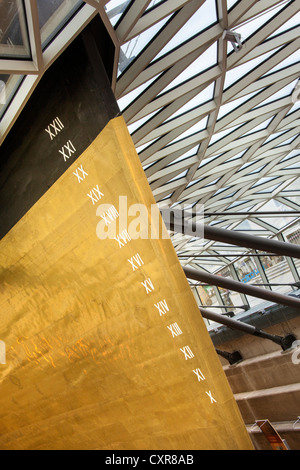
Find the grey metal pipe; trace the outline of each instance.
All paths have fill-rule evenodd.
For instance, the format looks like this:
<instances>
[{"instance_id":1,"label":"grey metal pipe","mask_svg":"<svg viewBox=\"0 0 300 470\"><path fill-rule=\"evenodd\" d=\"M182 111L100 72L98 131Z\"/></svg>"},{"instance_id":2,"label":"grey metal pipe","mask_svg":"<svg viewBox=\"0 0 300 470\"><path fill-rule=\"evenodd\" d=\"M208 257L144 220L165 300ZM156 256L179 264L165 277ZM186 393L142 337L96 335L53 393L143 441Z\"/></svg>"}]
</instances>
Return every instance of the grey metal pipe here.
<instances>
[{"instance_id":1,"label":"grey metal pipe","mask_svg":"<svg viewBox=\"0 0 300 470\"><path fill-rule=\"evenodd\" d=\"M261 338L268 339L272 341L281 346L284 351L290 348L296 339L295 335L287 335L286 337L282 337L277 335L270 334L253 326L240 321L235 320L213 312L207 309L204 309L200 307L200 311L203 317L207 319L221 324L229 327L233 329L238 330L251 335L257 336Z\"/></svg>"},{"instance_id":2,"label":"grey metal pipe","mask_svg":"<svg viewBox=\"0 0 300 470\"><path fill-rule=\"evenodd\" d=\"M278 304L288 306L294 308L300 308L300 300L294 297L291 297L284 295L271 291L229 279L224 277L213 275L203 271L185 267L184 271L187 278L207 283L208 285L222 287L226 289L235 291L243 294L248 295L265 300Z\"/></svg>"},{"instance_id":3,"label":"grey metal pipe","mask_svg":"<svg viewBox=\"0 0 300 470\"><path fill-rule=\"evenodd\" d=\"M161 209L161 213L166 226L169 230L200 238L217 241L231 245L240 246L246 248L256 249L260 251L265 251L276 254L300 259L300 246L293 244L266 238L258 237L232 230L228 230L207 225L188 221L184 217L184 212L181 210Z\"/></svg>"},{"instance_id":4,"label":"grey metal pipe","mask_svg":"<svg viewBox=\"0 0 300 470\"><path fill-rule=\"evenodd\" d=\"M267 251L281 255L300 259L300 246L289 243L266 238L258 237L236 231L223 229L204 225L204 238L211 240L218 241L228 244L231 244L248 248L256 249L262 251Z\"/></svg>"}]
</instances>

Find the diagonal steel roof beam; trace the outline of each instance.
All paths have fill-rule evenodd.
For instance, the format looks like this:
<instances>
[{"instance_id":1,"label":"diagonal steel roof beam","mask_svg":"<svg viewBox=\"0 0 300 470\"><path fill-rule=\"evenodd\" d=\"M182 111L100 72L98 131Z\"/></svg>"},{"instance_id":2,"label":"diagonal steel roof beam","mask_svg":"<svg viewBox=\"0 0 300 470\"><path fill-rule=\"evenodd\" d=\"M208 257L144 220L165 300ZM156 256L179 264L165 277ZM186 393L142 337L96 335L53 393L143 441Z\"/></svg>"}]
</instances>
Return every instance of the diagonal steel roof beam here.
<instances>
[{"instance_id":1,"label":"diagonal steel roof beam","mask_svg":"<svg viewBox=\"0 0 300 470\"><path fill-rule=\"evenodd\" d=\"M278 85L278 81L277 84L275 86L279 87L278 86L280 87L280 85ZM269 94L271 94L272 92L271 90L269 90ZM271 93L270 92L271 92ZM262 98L262 97L261 98Z\"/></svg>"},{"instance_id":2,"label":"diagonal steel roof beam","mask_svg":"<svg viewBox=\"0 0 300 470\"><path fill-rule=\"evenodd\" d=\"M10 74L31 75L38 75L39 71L37 65L31 60L26 60L6 59L0 59L0 66L1 74L5 74L10 75Z\"/></svg>"},{"instance_id":3,"label":"diagonal steel roof beam","mask_svg":"<svg viewBox=\"0 0 300 470\"><path fill-rule=\"evenodd\" d=\"M222 102L223 92L227 67L227 42L222 39L219 39L218 44L218 57L219 65L222 71L221 76L217 78L215 84L214 97L214 101L217 107L209 114L207 126L208 135L206 139L201 142L197 154L198 162L189 169L186 178L189 184L192 181L198 168L200 163L204 157L212 136L214 133L218 115ZM228 29L227 2L224 0L220 0L218 3L218 11L220 12L222 24L225 29ZM185 187L182 186L176 190L170 199L174 202L178 201Z\"/></svg>"},{"instance_id":4,"label":"diagonal steel roof beam","mask_svg":"<svg viewBox=\"0 0 300 470\"><path fill-rule=\"evenodd\" d=\"M196 89L201 91L218 77L222 72L219 66L214 66L179 85L168 91L163 93L158 96L156 96L154 92L154 98L151 98L151 101L145 99L142 94L132 105L124 110L123 114L128 124L135 122L144 117L174 102L179 96L188 95L191 91Z\"/></svg>"},{"instance_id":5,"label":"diagonal steel roof beam","mask_svg":"<svg viewBox=\"0 0 300 470\"><path fill-rule=\"evenodd\" d=\"M249 21L250 20L254 19L254 18L263 14L267 11L273 8L277 8L281 4L288 3L288 1L286 0L264 0L263 2L261 1L256 2L248 11L246 14L239 19L239 23L242 24Z\"/></svg>"},{"instance_id":6,"label":"diagonal steel roof beam","mask_svg":"<svg viewBox=\"0 0 300 470\"><path fill-rule=\"evenodd\" d=\"M174 13L171 19L167 23L153 39L150 43L134 61L130 65L118 80L116 88L116 97L117 99L122 96L132 82L147 66L188 20L200 7L204 2L204 0L192 0L185 5L182 9Z\"/></svg>"},{"instance_id":7,"label":"diagonal steel roof beam","mask_svg":"<svg viewBox=\"0 0 300 470\"><path fill-rule=\"evenodd\" d=\"M267 195L265 194L257 194L257 191L265 190L271 187L275 184L281 184L282 182L291 181L291 175L283 175L283 176L275 178L271 180L253 188L246 187L241 183L235 185L235 188L230 187L227 191L225 189L224 193L230 193L234 192L235 194L230 198L229 205L243 197L246 199L251 200L254 205L258 199L266 199ZM211 197L207 209L208 210L216 209L221 210L221 207L225 208L224 203L224 199L218 195L214 197Z\"/></svg>"},{"instance_id":8,"label":"diagonal steel roof beam","mask_svg":"<svg viewBox=\"0 0 300 470\"><path fill-rule=\"evenodd\" d=\"M168 16L174 12L181 8L191 0L173 0L170 2L164 2L160 4L154 5L151 10L145 12L145 13L137 22L126 36L126 40L128 41L139 35L151 27L162 19Z\"/></svg>"},{"instance_id":9,"label":"diagonal steel roof beam","mask_svg":"<svg viewBox=\"0 0 300 470\"><path fill-rule=\"evenodd\" d=\"M164 157L159 160L156 161L147 168L144 170L147 177L148 177L165 168L170 164L171 164L181 157L184 158L183 155L192 151L196 146L192 143L191 145L183 149L178 150L173 153L171 153Z\"/></svg>"},{"instance_id":10,"label":"diagonal steel roof beam","mask_svg":"<svg viewBox=\"0 0 300 470\"><path fill-rule=\"evenodd\" d=\"M155 153L165 147L179 137L186 131L187 131L195 124L202 120L206 116L200 115L199 116L190 121L187 122L173 129L156 140L140 153L140 157L143 158L147 155L148 156L155 154Z\"/></svg>"},{"instance_id":11,"label":"diagonal steel roof beam","mask_svg":"<svg viewBox=\"0 0 300 470\"><path fill-rule=\"evenodd\" d=\"M97 10L88 4L84 4L79 12L70 20L61 33L57 36L43 53L42 60L40 54L40 48L38 34L38 18L34 0L26 0L26 8L30 15L28 27L31 41L34 42L33 47L34 60L27 63L24 71L26 75L21 85L17 91L14 98L2 119L0 123L0 146L27 102L38 83L44 72L83 29L97 14ZM22 61L20 61L19 68L19 73L21 73ZM26 71L27 66L30 70Z\"/></svg>"},{"instance_id":12,"label":"diagonal steel roof beam","mask_svg":"<svg viewBox=\"0 0 300 470\"><path fill-rule=\"evenodd\" d=\"M203 32L201 32L161 57L153 61L131 82L123 96L159 75L176 64L187 56L198 58L201 54L205 50L218 39L222 36L223 31L219 24L215 24Z\"/></svg>"},{"instance_id":13,"label":"diagonal steel roof beam","mask_svg":"<svg viewBox=\"0 0 300 470\"><path fill-rule=\"evenodd\" d=\"M287 106L291 101L291 96L286 96L263 105L264 98L263 100L260 99L258 105L254 105L254 110L250 103L250 102L240 106L241 109L236 109L232 111L225 116L218 120L216 127L216 133L229 129L236 126L239 126L247 122L256 117L258 113L262 114L267 118L273 115L276 111L281 109ZM272 96L272 91L270 86L265 92L268 97ZM288 76L284 83L289 84L290 82ZM260 98L265 95L255 97L254 101L256 101ZM275 89L279 86L276 82L273 89ZM286 125L288 125L288 121L286 121Z\"/></svg>"},{"instance_id":14,"label":"diagonal steel roof beam","mask_svg":"<svg viewBox=\"0 0 300 470\"><path fill-rule=\"evenodd\" d=\"M208 134L206 130L204 131L198 132L188 137L178 141L175 143L169 145L154 153L150 152L150 149L147 149L140 153L140 160L145 164L149 164L169 155L172 153L180 151L184 153L190 148L197 145L200 141L205 139Z\"/></svg>"},{"instance_id":15,"label":"diagonal steel roof beam","mask_svg":"<svg viewBox=\"0 0 300 470\"><path fill-rule=\"evenodd\" d=\"M150 4L151 0L136 0L130 3L128 8L125 12L120 20L115 27L115 30L120 43L125 43L128 35L145 11L149 4Z\"/></svg>"},{"instance_id":16,"label":"diagonal steel roof beam","mask_svg":"<svg viewBox=\"0 0 300 470\"><path fill-rule=\"evenodd\" d=\"M252 60L273 50L280 47L285 45L293 41L297 37L299 37L300 33L300 26L296 26L287 31L269 39L266 39L265 41L253 48L251 52L248 52L239 60L237 65L234 65L234 67L239 66Z\"/></svg>"},{"instance_id":17,"label":"diagonal steel roof beam","mask_svg":"<svg viewBox=\"0 0 300 470\"><path fill-rule=\"evenodd\" d=\"M161 187L172 179L181 174L193 165L197 159L197 157L191 157L181 162L175 163L169 167L162 170L157 174L153 177L148 179L152 190Z\"/></svg>"},{"instance_id":18,"label":"diagonal steel roof beam","mask_svg":"<svg viewBox=\"0 0 300 470\"><path fill-rule=\"evenodd\" d=\"M171 132L175 129L184 129L178 133L174 138L176 137L186 130L185 124L188 124L188 128L192 126L215 110L216 106L214 102L211 101L204 104L202 104L174 118L167 121L155 128L142 138L141 137L142 134L145 134L146 125L141 128L136 132L135 131L132 135L133 140L136 145L142 145L153 140L161 137ZM173 137L169 140L172 141Z\"/></svg>"},{"instance_id":19,"label":"diagonal steel roof beam","mask_svg":"<svg viewBox=\"0 0 300 470\"><path fill-rule=\"evenodd\" d=\"M263 42L283 24L296 14L299 10L297 2L293 1L282 9L280 12L275 15L275 17L269 20L268 23L261 28L251 37L247 39L246 46L241 49L237 54L232 53L228 58L228 70L238 65L241 59L245 57L248 53L254 49Z\"/></svg>"},{"instance_id":20,"label":"diagonal steel roof beam","mask_svg":"<svg viewBox=\"0 0 300 470\"><path fill-rule=\"evenodd\" d=\"M228 15L228 23L229 29L231 29L239 23L242 17L246 15L257 2L257 1L240 0L229 12Z\"/></svg>"},{"instance_id":21,"label":"diagonal steel roof beam","mask_svg":"<svg viewBox=\"0 0 300 470\"><path fill-rule=\"evenodd\" d=\"M196 80L190 81L191 87L186 86L186 82L179 87L175 87L168 92L162 93L165 88L199 57L202 53L206 51L206 46L202 46L200 50L196 50L179 60L170 68L163 73L138 96L123 112L124 117L128 124L130 124L167 105L176 99L182 94L190 92L192 89L200 86L202 89L214 80L215 76L221 72L217 69L209 69L202 77L203 81ZM180 87L182 93L178 92Z\"/></svg>"},{"instance_id":22,"label":"diagonal steel roof beam","mask_svg":"<svg viewBox=\"0 0 300 470\"><path fill-rule=\"evenodd\" d=\"M265 189L283 181L285 181L292 178L289 174L282 175L281 173L282 178L278 177L274 178L258 187L250 189L252 185L246 185L241 182L234 183L217 194L215 190L219 189L216 184L214 189L209 193L210 187L203 187L194 192L187 198L182 198L182 202L189 204L196 203L201 204L205 204L206 210L210 211L214 209L218 206L218 208L223 207L224 211L228 207L232 205L232 203L242 198L249 201L261 196L256 196L256 192ZM264 195L265 199L268 195ZM200 197L202 193L203 197ZM253 204L255 204L254 200Z\"/></svg>"},{"instance_id":23,"label":"diagonal steel roof beam","mask_svg":"<svg viewBox=\"0 0 300 470\"><path fill-rule=\"evenodd\" d=\"M295 40L282 48L278 51L273 54L270 58L258 66L252 71L224 91L224 103L243 95L238 94L243 90L245 95L246 93L246 89L251 83L255 82L259 85L262 84L256 81L273 68L279 64L286 58L290 56L300 48L300 38L296 38ZM269 84L272 79L271 73L269 77L264 77Z\"/></svg>"},{"instance_id":24,"label":"diagonal steel roof beam","mask_svg":"<svg viewBox=\"0 0 300 470\"><path fill-rule=\"evenodd\" d=\"M25 0L24 3L27 21L28 32L31 50L33 63L34 63L40 75L43 73L44 67L43 53L42 49L41 36L40 30L38 9L36 0Z\"/></svg>"},{"instance_id":25,"label":"diagonal steel roof beam","mask_svg":"<svg viewBox=\"0 0 300 470\"><path fill-rule=\"evenodd\" d=\"M171 52L157 62L162 64L162 67L157 69L157 63L150 65L145 72L141 71L139 77L139 81L135 83L133 79L130 89L130 85L128 89L129 90L154 77L158 74L165 70L167 66L178 62L178 57L185 57L188 52L189 57L192 49L193 50L192 42L193 43L197 44L197 48L201 47L201 41L199 47L199 40L203 36L202 45L209 39L210 41L219 38L223 32L222 28L218 25L215 25L207 31L199 35L199 37L193 38L182 46L176 49L173 53ZM155 97L159 91L156 88L156 93L147 100L144 95L144 93L138 110L136 100L133 104L135 109L130 111L130 107L124 111L124 116L128 124L133 123L132 116L135 116L135 120L137 120L144 116L154 111L153 109L148 109L141 114L136 115L138 111L143 109L149 101ZM251 5L256 2L243 2L244 7L243 11L247 11ZM173 90L175 91L174 99L178 97L178 93L180 94L184 92L179 87ZM164 104L160 104L155 108L158 109L167 104L165 101ZM151 72L151 67L156 67L155 72L149 73L149 69ZM186 88L186 92L191 91L190 87ZM143 77L143 73L147 73L147 77ZM188 85L193 86L192 82ZM186 63L183 69L187 67ZM157 88L157 83L154 84ZM168 102L170 102L170 97ZM158 104L156 100L156 105Z\"/></svg>"}]
</instances>

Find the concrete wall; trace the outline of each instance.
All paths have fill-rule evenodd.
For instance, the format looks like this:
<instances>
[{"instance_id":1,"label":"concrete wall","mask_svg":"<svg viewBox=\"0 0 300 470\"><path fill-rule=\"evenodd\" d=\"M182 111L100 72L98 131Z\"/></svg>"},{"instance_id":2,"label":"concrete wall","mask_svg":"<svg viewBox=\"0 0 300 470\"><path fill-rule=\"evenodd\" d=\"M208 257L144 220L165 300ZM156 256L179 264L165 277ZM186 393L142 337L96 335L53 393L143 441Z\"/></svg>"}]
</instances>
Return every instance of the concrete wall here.
<instances>
[{"instance_id":1,"label":"concrete wall","mask_svg":"<svg viewBox=\"0 0 300 470\"><path fill-rule=\"evenodd\" d=\"M300 346L284 352L280 346L268 340L248 335L240 335L222 343L222 332L218 335L213 335L214 339L218 336L218 343L217 348L225 351L232 352L237 350L243 355L243 361L235 365L231 365L220 356L220 359L248 430L256 449L261 450L273 450L260 429L255 425L256 420L267 419L272 423L283 439L285 439L292 450L300 450ZM263 330L275 335L284 336L288 334L294 334L300 341L300 317L287 318L283 314L283 321ZM223 329L224 338L226 334Z\"/></svg>"}]
</instances>

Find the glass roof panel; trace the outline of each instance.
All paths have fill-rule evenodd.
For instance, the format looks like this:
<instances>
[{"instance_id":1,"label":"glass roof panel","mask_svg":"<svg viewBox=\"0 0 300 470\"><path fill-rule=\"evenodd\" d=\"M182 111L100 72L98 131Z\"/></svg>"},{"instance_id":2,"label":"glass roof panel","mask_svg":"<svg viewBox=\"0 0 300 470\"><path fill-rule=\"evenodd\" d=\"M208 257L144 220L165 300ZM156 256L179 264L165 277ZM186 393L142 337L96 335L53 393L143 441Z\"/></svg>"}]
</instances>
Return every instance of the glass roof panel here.
<instances>
[{"instance_id":1,"label":"glass roof panel","mask_svg":"<svg viewBox=\"0 0 300 470\"><path fill-rule=\"evenodd\" d=\"M139 129L141 127L157 113L157 111L153 112L148 115L133 123L128 125L128 129L131 134L132 135L133 135L135 131ZM122 102L123 101L119 100L119 105L122 109Z\"/></svg>"},{"instance_id":2,"label":"glass roof panel","mask_svg":"<svg viewBox=\"0 0 300 470\"><path fill-rule=\"evenodd\" d=\"M266 75L268 75L289 66L293 64L299 63L300 59L300 49L299 49L296 51L281 62L271 69L270 69Z\"/></svg>"},{"instance_id":3,"label":"glass roof panel","mask_svg":"<svg viewBox=\"0 0 300 470\"><path fill-rule=\"evenodd\" d=\"M226 75L224 87L226 89L230 87L233 84L240 80L241 78L249 73L266 60L278 50L279 48L268 52L244 63L226 72Z\"/></svg>"},{"instance_id":4,"label":"glass roof panel","mask_svg":"<svg viewBox=\"0 0 300 470\"><path fill-rule=\"evenodd\" d=\"M277 92L273 94L268 98L264 100L265 101L258 103L260 104L252 109L255 109L260 108L260 107L269 103L271 103L286 96L292 95L291 94L297 81L293 81L293 82L284 87Z\"/></svg>"},{"instance_id":5,"label":"glass roof panel","mask_svg":"<svg viewBox=\"0 0 300 470\"><path fill-rule=\"evenodd\" d=\"M118 100L118 104L121 110L125 110L141 93L157 79L157 77L154 77L133 90L129 93L122 97ZM147 118L149 118L149 115L147 115Z\"/></svg>"},{"instance_id":6,"label":"glass roof panel","mask_svg":"<svg viewBox=\"0 0 300 470\"><path fill-rule=\"evenodd\" d=\"M189 101L177 111L168 118L169 119L164 122L167 122L182 114L202 105L203 104L213 99L214 93L214 89L215 85L216 84L212 83L198 94L194 98ZM201 113L201 107L198 112Z\"/></svg>"},{"instance_id":7,"label":"glass roof panel","mask_svg":"<svg viewBox=\"0 0 300 470\"><path fill-rule=\"evenodd\" d=\"M234 6L240 1L238 0L227 0L227 6L228 10L230 9Z\"/></svg>"},{"instance_id":8,"label":"glass roof panel","mask_svg":"<svg viewBox=\"0 0 300 470\"><path fill-rule=\"evenodd\" d=\"M214 134L211 139L210 142L210 146L214 143L220 140L232 132L240 126L234 126L227 129Z\"/></svg>"},{"instance_id":9,"label":"glass roof panel","mask_svg":"<svg viewBox=\"0 0 300 470\"><path fill-rule=\"evenodd\" d=\"M122 0L124 1L116 0L112 0L108 1L104 8L105 8L107 14L113 26L115 26L118 21L119 20L129 4L131 0Z\"/></svg>"},{"instance_id":10,"label":"glass roof panel","mask_svg":"<svg viewBox=\"0 0 300 470\"><path fill-rule=\"evenodd\" d=\"M155 60L160 57L174 49L189 39L198 34L205 29L213 24L217 22L216 7L215 0L206 0L204 3L190 19L180 30L168 43L160 52L155 58Z\"/></svg>"},{"instance_id":11,"label":"glass roof panel","mask_svg":"<svg viewBox=\"0 0 300 470\"><path fill-rule=\"evenodd\" d=\"M191 127L186 131L175 139L170 142L170 144L174 143L195 133L203 130L206 129L208 118L209 117L204 117L206 118L201 119L198 123Z\"/></svg>"},{"instance_id":12,"label":"glass roof panel","mask_svg":"<svg viewBox=\"0 0 300 470\"><path fill-rule=\"evenodd\" d=\"M2 118L6 111L19 86L23 79L23 75L6 75L0 74L0 119Z\"/></svg>"},{"instance_id":13,"label":"glass roof panel","mask_svg":"<svg viewBox=\"0 0 300 470\"><path fill-rule=\"evenodd\" d=\"M269 9L265 12L258 15L242 24L241 24L236 27L232 30L237 32L242 35L242 40L246 40L272 19L288 2L288 0L285 1L276 6Z\"/></svg>"},{"instance_id":14,"label":"glass roof panel","mask_svg":"<svg viewBox=\"0 0 300 470\"><path fill-rule=\"evenodd\" d=\"M59 31L60 33L62 29L73 15L84 4L83 0L47 0L45 3L45 0L37 0L38 11L39 17L39 23L41 31L42 47L44 50Z\"/></svg>"},{"instance_id":15,"label":"glass roof panel","mask_svg":"<svg viewBox=\"0 0 300 470\"><path fill-rule=\"evenodd\" d=\"M160 30L169 19L171 15L169 15L143 32L138 36L127 42L121 46L121 68L119 64L119 75L125 71L133 60L140 54L142 50L148 46L153 38Z\"/></svg>"},{"instance_id":16,"label":"glass roof panel","mask_svg":"<svg viewBox=\"0 0 300 470\"><path fill-rule=\"evenodd\" d=\"M147 11L165 2L165 0L152 0L146 9L146 11Z\"/></svg>"},{"instance_id":17,"label":"glass roof panel","mask_svg":"<svg viewBox=\"0 0 300 470\"><path fill-rule=\"evenodd\" d=\"M160 94L162 94L180 84L197 75L207 69L217 64L217 43L215 43L207 49L202 55L188 67L171 82Z\"/></svg>"},{"instance_id":18,"label":"glass roof panel","mask_svg":"<svg viewBox=\"0 0 300 470\"><path fill-rule=\"evenodd\" d=\"M224 104L222 104L219 110L218 117L218 121L223 117L236 109L237 109L244 103L249 100L254 96L258 93L257 92L253 92L253 93L248 94L236 99Z\"/></svg>"},{"instance_id":19,"label":"glass roof panel","mask_svg":"<svg viewBox=\"0 0 300 470\"><path fill-rule=\"evenodd\" d=\"M179 157L170 164L171 165L175 163L177 163L191 156L195 155L196 152L198 148L198 146L197 146L193 148Z\"/></svg>"},{"instance_id":20,"label":"glass roof panel","mask_svg":"<svg viewBox=\"0 0 300 470\"><path fill-rule=\"evenodd\" d=\"M296 14L292 16L292 17L273 33L269 36L267 37L270 38L274 37L286 31L295 27L299 26L300 22L300 12L297 12Z\"/></svg>"},{"instance_id":21,"label":"glass roof panel","mask_svg":"<svg viewBox=\"0 0 300 470\"><path fill-rule=\"evenodd\" d=\"M260 124L254 127L248 132L242 135L250 135L258 131L266 129L270 123L273 119L273 117L271 118L266 120Z\"/></svg>"},{"instance_id":22,"label":"glass roof panel","mask_svg":"<svg viewBox=\"0 0 300 470\"><path fill-rule=\"evenodd\" d=\"M28 37L24 7L22 0L0 0L0 58L30 58L30 51Z\"/></svg>"}]
</instances>

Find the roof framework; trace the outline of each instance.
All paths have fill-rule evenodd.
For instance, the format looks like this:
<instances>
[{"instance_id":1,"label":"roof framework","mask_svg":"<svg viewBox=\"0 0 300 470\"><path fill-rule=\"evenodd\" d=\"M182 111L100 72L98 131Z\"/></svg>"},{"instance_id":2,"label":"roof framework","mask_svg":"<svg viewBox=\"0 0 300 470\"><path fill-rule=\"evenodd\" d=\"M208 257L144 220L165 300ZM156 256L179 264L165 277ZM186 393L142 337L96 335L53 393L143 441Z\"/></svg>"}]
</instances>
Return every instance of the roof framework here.
<instances>
[{"instance_id":1,"label":"roof framework","mask_svg":"<svg viewBox=\"0 0 300 470\"><path fill-rule=\"evenodd\" d=\"M157 203L204 213L205 223L234 230L247 230L256 235L281 238L285 231L298 223L300 212L300 139L299 134L300 112L299 105L300 21L299 2L284 0L151 0L59 0L42 25L41 20L44 0L15 0L16 11L10 22L18 18L19 39L16 45L3 28L9 28L9 16L0 20L0 78L5 86L0 87L0 145L44 73L68 45L98 13L106 25L116 48L112 87L130 131ZM174 245L182 264L201 268L213 272L231 264L233 259L248 250L171 233ZM0 8L7 3L0 0Z\"/></svg>"}]
</instances>

